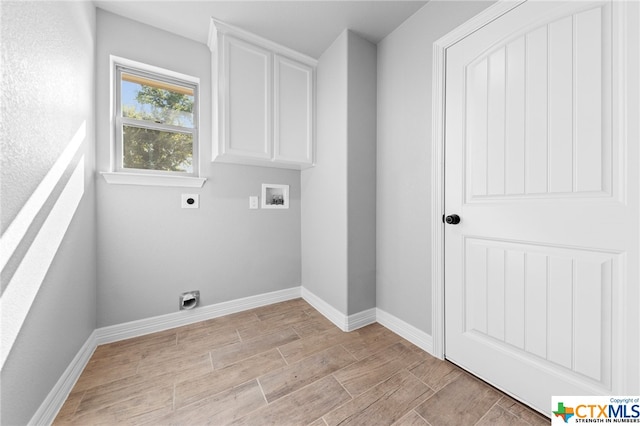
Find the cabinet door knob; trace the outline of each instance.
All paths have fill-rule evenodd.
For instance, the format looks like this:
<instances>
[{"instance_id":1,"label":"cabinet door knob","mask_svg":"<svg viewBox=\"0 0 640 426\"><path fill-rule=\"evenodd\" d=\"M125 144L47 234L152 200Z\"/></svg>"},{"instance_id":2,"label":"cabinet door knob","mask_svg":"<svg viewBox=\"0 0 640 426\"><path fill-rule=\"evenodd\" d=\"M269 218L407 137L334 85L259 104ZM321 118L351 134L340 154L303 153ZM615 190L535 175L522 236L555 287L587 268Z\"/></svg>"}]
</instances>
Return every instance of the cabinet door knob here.
<instances>
[{"instance_id":1,"label":"cabinet door knob","mask_svg":"<svg viewBox=\"0 0 640 426\"><path fill-rule=\"evenodd\" d=\"M448 224L455 225L459 223L460 223L460 218L457 214L454 214L446 216L445 221Z\"/></svg>"}]
</instances>

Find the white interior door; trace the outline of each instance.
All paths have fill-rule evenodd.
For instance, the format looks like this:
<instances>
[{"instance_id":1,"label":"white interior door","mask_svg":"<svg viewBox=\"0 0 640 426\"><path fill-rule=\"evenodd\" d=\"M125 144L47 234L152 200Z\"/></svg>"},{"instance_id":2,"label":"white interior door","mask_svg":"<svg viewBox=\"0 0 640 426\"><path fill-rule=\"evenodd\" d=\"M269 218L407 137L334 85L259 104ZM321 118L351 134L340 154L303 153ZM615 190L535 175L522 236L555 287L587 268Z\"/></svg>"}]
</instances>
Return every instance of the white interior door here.
<instances>
[{"instance_id":1,"label":"white interior door","mask_svg":"<svg viewBox=\"0 0 640 426\"><path fill-rule=\"evenodd\" d=\"M632 391L638 381L628 382L629 367L637 374L638 359L629 359L625 338L637 335L637 318L628 312L625 295L638 284L638 207L637 140L627 146L625 135L625 59L627 45L619 28L625 22L624 2L525 2L447 49L446 55L445 162L445 214L459 214L460 224L445 225L445 357L543 412L550 412L552 395L608 395ZM635 318L634 330L625 329L625 318Z\"/></svg>"}]
</instances>

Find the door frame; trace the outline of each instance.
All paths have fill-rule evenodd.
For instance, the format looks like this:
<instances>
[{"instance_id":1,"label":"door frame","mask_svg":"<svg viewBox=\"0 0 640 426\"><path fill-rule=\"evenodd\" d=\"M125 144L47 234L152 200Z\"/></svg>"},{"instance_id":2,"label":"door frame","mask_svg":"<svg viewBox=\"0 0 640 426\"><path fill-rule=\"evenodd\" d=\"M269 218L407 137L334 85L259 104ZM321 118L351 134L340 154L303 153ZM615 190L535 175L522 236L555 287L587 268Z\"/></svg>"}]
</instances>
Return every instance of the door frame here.
<instances>
[{"instance_id":1,"label":"door frame","mask_svg":"<svg viewBox=\"0 0 640 426\"><path fill-rule=\"evenodd\" d=\"M431 201L432 235L431 256L432 274L432 355L444 360L445 354L445 326L444 225L441 219L445 213L444 206L445 130L445 98L446 50L464 38L508 12L526 1L497 0L499 1L433 43L432 76L432 148L431 169L432 188ZM625 164L640 165L640 149L630 147L629 142L640 139L640 126L636 119L640 113L640 83L629 77L640 74L640 54L637 50L640 40L640 30L637 25L640 20L640 4L623 1L620 8L621 19L612 34L614 44L612 61L620 68L613 76L614 84L613 90L619 92L619 98L612 106L616 112L613 126L623 144L623 153ZM631 284L627 280L621 292L613 301L617 319L620 328L614 336L613 346L620 349L614 356L613 364L617 366L613 372L620 394L636 391L640 386L640 366L635 361L640 355L640 312L636 309L640 302L640 286ZM640 257L626 260L627 265L640 261ZM628 166L622 165L625 175L631 173ZM626 266L623 274L629 272Z\"/></svg>"},{"instance_id":2,"label":"door frame","mask_svg":"<svg viewBox=\"0 0 640 426\"><path fill-rule=\"evenodd\" d=\"M432 74L432 141L431 174L432 185L431 202L432 234L431 257L432 272L431 276L432 288L432 355L444 360L445 340L444 291L445 287L444 264L444 223L440 219L445 214L444 207L444 198L445 104L446 50L453 45L526 1L500 0L433 43Z\"/></svg>"}]
</instances>

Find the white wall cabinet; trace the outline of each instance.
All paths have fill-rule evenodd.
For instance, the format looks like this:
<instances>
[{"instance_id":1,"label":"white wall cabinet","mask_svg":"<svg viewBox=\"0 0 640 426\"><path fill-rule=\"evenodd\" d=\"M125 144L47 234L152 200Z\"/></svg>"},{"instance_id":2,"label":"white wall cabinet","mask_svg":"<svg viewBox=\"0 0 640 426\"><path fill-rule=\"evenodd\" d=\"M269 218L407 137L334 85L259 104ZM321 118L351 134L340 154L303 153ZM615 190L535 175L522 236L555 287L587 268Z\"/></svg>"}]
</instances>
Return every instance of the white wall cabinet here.
<instances>
[{"instance_id":1,"label":"white wall cabinet","mask_svg":"<svg viewBox=\"0 0 640 426\"><path fill-rule=\"evenodd\" d=\"M209 46L212 52L213 88L213 161L296 169L304 169L314 165L315 109L315 78L316 60L240 29L212 19L209 40Z\"/></svg>"},{"instance_id":2,"label":"white wall cabinet","mask_svg":"<svg viewBox=\"0 0 640 426\"><path fill-rule=\"evenodd\" d=\"M224 40L222 64L224 68L221 76L225 84L220 84L221 89L217 109L222 118L220 127L223 152L234 156L270 160L272 156L272 91L271 87L272 73L272 56L269 51L227 35Z\"/></svg>"}]
</instances>

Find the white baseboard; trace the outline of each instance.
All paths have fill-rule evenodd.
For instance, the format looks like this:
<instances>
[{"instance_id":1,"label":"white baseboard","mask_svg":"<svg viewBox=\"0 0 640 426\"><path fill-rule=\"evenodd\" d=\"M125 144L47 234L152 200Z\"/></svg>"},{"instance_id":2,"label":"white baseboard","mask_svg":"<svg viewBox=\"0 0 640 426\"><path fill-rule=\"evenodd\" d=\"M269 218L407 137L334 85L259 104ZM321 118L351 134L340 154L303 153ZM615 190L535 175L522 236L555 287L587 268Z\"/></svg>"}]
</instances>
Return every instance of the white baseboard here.
<instances>
[{"instance_id":1,"label":"white baseboard","mask_svg":"<svg viewBox=\"0 0 640 426\"><path fill-rule=\"evenodd\" d=\"M365 326L372 324L376 322L376 308L373 308L354 314L347 316L347 331L352 331Z\"/></svg>"},{"instance_id":2,"label":"white baseboard","mask_svg":"<svg viewBox=\"0 0 640 426\"><path fill-rule=\"evenodd\" d=\"M302 298L306 301L341 330L347 332L352 331L365 326L376 322L376 309L372 308L358 313L347 316L302 286L301 293Z\"/></svg>"},{"instance_id":3,"label":"white baseboard","mask_svg":"<svg viewBox=\"0 0 640 426\"><path fill-rule=\"evenodd\" d=\"M301 297L300 286L287 289L263 294L200 307L192 310L185 310L163 315L101 328L96 330L97 345L108 343L144 335L190 324L267 305Z\"/></svg>"},{"instance_id":4,"label":"white baseboard","mask_svg":"<svg viewBox=\"0 0 640 426\"><path fill-rule=\"evenodd\" d=\"M47 396L34 415L28 425L48 425L52 424L59 411L62 407L93 353L96 347L96 331L94 330L69 365Z\"/></svg>"},{"instance_id":5,"label":"white baseboard","mask_svg":"<svg viewBox=\"0 0 640 426\"><path fill-rule=\"evenodd\" d=\"M207 306L187 311L183 311L131 322L96 329L92 333L33 416L29 424L33 425L52 424L55 418L92 355L98 345L122 340L226 315L300 297L300 286L288 289L244 298Z\"/></svg>"},{"instance_id":6,"label":"white baseboard","mask_svg":"<svg viewBox=\"0 0 640 426\"><path fill-rule=\"evenodd\" d=\"M376 321L382 325L420 348L430 354L433 354L433 343L432 336L396 317L376 307Z\"/></svg>"},{"instance_id":7,"label":"white baseboard","mask_svg":"<svg viewBox=\"0 0 640 426\"><path fill-rule=\"evenodd\" d=\"M347 317L342 313L307 289L303 287L301 289L301 297L335 325L343 331L347 331Z\"/></svg>"},{"instance_id":8,"label":"white baseboard","mask_svg":"<svg viewBox=\"0 0 640 426\"><path fill-rule=\"evenodd\" d=\"M373 308L348 316L342 313L314 294L301 286L202 307L193 310L177 312L159 316L96 329L89 337L34 415L29 425L51 424L68 396L97 346L100 345L160 331L255 308L301 297L339 328L346 332L377 322L429 353L434 350L431 336L413 326L378 308Z\"/></svg>"},{"instance_id":9,"label":"white baseboard","mask_svg":"<svg viewBox=\"0 0 640 426\"><path fill-rule=\"evenodd\" d=\"M433 354L433 345L432 336L396 317L378 308L373 308L348 316L345 315L311 292L303 287L301 291L302 298L304 299L317 310L339 328L345 332L352 331L364 326L377 322L430 354Z\"/></svg>"}]
</instances>

